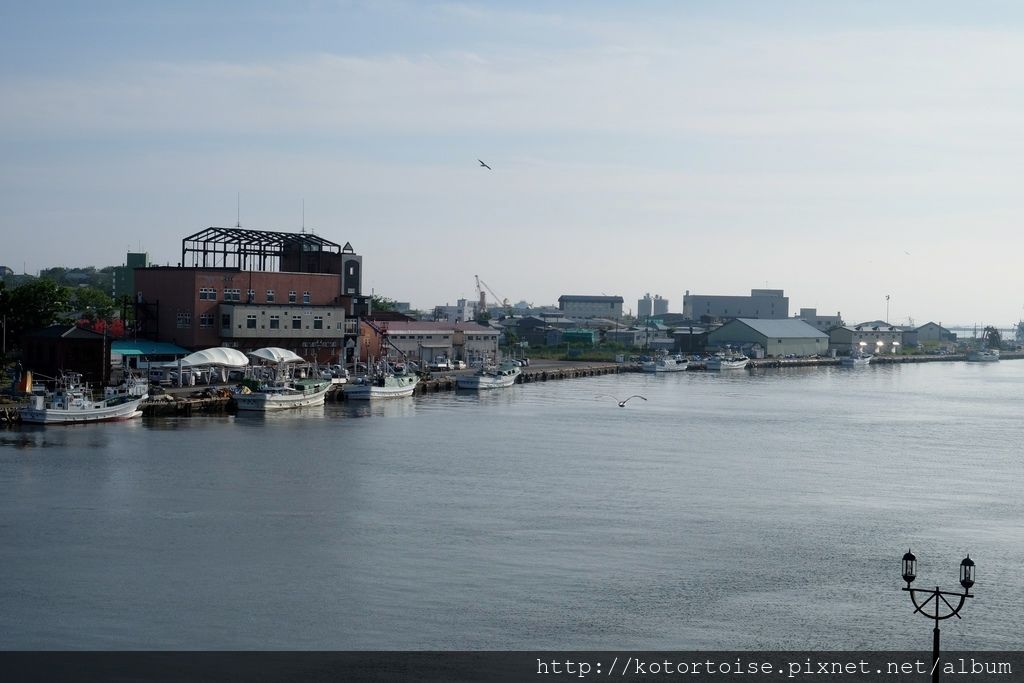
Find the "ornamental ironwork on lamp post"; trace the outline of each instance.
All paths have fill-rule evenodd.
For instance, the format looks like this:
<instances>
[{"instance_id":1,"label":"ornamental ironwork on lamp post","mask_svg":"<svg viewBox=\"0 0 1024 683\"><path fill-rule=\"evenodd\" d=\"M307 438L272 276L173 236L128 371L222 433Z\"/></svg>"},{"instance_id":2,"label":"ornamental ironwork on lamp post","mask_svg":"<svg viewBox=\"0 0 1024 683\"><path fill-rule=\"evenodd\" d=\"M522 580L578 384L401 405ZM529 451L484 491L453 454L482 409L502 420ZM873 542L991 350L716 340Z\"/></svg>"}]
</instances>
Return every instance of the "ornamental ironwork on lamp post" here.
<instances>
[{"instance_id":1,"label":"ornamental ironwork on lamp post","mask_svg":"<svg viewBox=\"0 0 1024 683\"><path fill-rule=\"evenodd\" d=\"M940 674L939 660L940 642L939 621L953 617L961 618L959 613L967 598L974 597L969 591L975 582L975 564L968 555L960 564L960 584L964 589L964 593L942 591L937 585L934 590L912 588L911 584L916 577L916 558L909 549L902 559L902 576L907 584L902 590L908 592L915 607L915 612L934 620L933 639L932 682L938 683ZM958 598L958 602L955 608L946 596ZM945 604L949 612L942 615L941 604ZM934 602L933 608L927 613L923 610ZM918 595L927 596L922 602L918 603Z\"/></svg>"}]
</instances>

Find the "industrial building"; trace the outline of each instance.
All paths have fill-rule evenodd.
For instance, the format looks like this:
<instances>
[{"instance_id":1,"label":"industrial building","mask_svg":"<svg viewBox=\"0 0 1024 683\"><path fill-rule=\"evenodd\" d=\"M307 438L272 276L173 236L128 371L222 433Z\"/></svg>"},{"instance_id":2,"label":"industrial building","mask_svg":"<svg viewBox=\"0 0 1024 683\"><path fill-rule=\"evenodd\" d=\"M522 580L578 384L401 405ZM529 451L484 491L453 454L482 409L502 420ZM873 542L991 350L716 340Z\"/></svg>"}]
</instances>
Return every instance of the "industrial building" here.
<instances>
[{"instance_id":1,"label":"industrial building","mask_svg":"<svg viewBox=\"0 0 1024 683\"><path fill-rule=\"evenodd\" d=\"M603 318L622 319L622 308L624 300L621 296L609 296L563 295L558 298L559 309L565 317L579 319L593 318L598 317Z\"/></svg>"},{"instance_id":2,"label":"industrial building","mask_svg":"<svg viewBox=\"0 0 1024 683\"><path fill-rule=\"evenodd\" d=\"M361 293L362 259L349 244L339 245L312 233L288 233L212 227L183 239L181 261L178 265L134 268L134 304L138 336L155 341L168 342L193 350L221 346L247 351L268 346L284 347L309 360L321 362L348 362L354 356L358 333L357 317L366 313L370 299Z\"/></svg>"},{"instance_id":3,"label":"industrial building","mask_svg":"<svg viewBox=\"0 0 1024 683\"><path fill-rule=\"evenodd\" d=\"M729 347L746 351L758 345L766 357L780 357L789 355L802 356L823 355L827 353L829 346L829 335L798 319L765 319L737 318L708 333L707 343L708 347L722 349Z\"/></svg>"},{"instance_id":4,"label":"industrial building","mask_svg":"<svg viewBox=\"0 0 1024 683\"><path fill-rule=\"evenodd\" d=\"M898 326L877 320L853 325L849 325L833 329L829 334L829 348L840 355L846 355L855 350L861 350L869 354L886 353L895 353L903 343L903 332Z\"/></svg>"},{"instance_id":5,"label":"industrial building","mask_svg":"<svg viewBox=\"0 0 1024 683\"><path fill-rule=\"evenodd\" d=\"M816 308L801 308L799 313L795 317L826 333L833 328L840 327L844 325L841 315L838 311L835 316L819 315Z\"/></svg>"},{"instance_id":6,"label":"industrial building","mask_svg":"<svg viewBox=\"0 0 1024 683\"><path fill-rule=\"evenodd\" d=\"M683 316L690 320L699 320L706 321L720 319L743 318L784 319L789 317L789 299L784 294L784 290L766 289L752 289L750 296L728 296L691 294L686 290L683 299Z\"/></svg>"},{"instance_id":7,"label":"industrial building","mask_svg":"<svg viewBox=\"0 0 1024 683\"><path fill-rule=\"evenodd\" d=\"M473 322L420 321L404 320L363 320L361 325L360 358L363 362L387 356L393 361L408 360L428 364L437 359L461 360L470 363L486 359L494 360L498 358L500 330Z\"/></svg>"},{"instance_id":8,"label":"industrial building","mask_svg":"<svg viewBox=\"0 0 1024 683\"><path fill-rule=\"evenodd\" d=\"M644 298L638 300L638 309L637 317L641 319L656 316L664 315L668 313L669 303L667 299L663 299L660 295L656 295L652 298L651 293L646 293Z\"/></svg>"}]
</instances>

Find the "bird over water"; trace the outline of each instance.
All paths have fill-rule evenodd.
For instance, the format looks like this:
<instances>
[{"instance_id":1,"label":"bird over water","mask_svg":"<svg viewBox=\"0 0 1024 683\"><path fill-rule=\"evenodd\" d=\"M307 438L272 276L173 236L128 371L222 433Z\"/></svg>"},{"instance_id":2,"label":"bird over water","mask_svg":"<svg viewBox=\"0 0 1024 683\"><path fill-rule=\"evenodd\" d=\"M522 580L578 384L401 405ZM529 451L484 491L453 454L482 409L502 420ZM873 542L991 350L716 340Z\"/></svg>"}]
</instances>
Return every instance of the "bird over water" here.
<instances>
[{"instance_id":1,"label":"bird over water","mask_svg":"<svg viewBox=\"0 0 1024 683\"><path fill-rule=\"evenodd\" d=\"M621 400L609 395L603 394L602 395L598 395L595 397L607 397L617 401L618 407L625 407L628 401L634 398L639 398L645 401L649 400L640 395L633 395Z\"/></svg>"}]
</instances>

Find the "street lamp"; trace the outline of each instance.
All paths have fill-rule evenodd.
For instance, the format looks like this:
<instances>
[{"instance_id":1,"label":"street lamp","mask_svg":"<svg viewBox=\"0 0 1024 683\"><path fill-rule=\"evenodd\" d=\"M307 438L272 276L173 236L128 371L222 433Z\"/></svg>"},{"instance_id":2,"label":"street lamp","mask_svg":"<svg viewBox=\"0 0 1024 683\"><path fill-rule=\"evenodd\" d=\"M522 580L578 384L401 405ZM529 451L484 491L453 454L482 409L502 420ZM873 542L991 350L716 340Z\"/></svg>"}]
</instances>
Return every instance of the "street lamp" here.
<instances>
[{"instance_id":1,"label":"street lamp","mask_svg":"<svg viewBox=\"0 0 1024 683\"><path fill-rule=\"evenodd\" d=\"M960 564L960 584L964 589L964 593L941 591L937 585L934 590L912 588L911 584L916 577L916 558L909 549L902 559L902 577L907 584L902 590L908 592L915 607L915 612L934 620L933 638L932 683L939 683L939 652L940 636L939 621L953 617L961 618L958 611L963 607L966 598L975 597L969 593L975 582L975 564L968 555ZM926 614L923 609L934 601L934 614ZM945 596L951 596L960 599L955 608ZM918 593L930 596L919 604L917 597ZM950 610L947 614L940 614L941 602Z\"/></svg>"}]
</instances>

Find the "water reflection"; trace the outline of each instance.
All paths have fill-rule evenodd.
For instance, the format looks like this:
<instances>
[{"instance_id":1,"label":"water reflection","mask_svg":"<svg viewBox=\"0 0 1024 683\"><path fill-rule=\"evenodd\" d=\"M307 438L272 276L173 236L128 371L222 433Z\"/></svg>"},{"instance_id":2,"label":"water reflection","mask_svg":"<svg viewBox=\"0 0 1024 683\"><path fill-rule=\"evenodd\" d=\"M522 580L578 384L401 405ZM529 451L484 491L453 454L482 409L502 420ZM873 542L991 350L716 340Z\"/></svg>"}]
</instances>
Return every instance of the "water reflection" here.
<instances>
[{"instance_id":1,"label":"water reflection","mask_svg":"<svg viewBox=\"0 0 1024 683\"><path fill-rule=\"evenodd\" d=\"M418 398L407 397L403 398L364 401L358 400L347 401L333 405L329 416L337 418L354 418L381 417L385 418L408 417L416 415Z\"/></svg>"}]
</instances>

